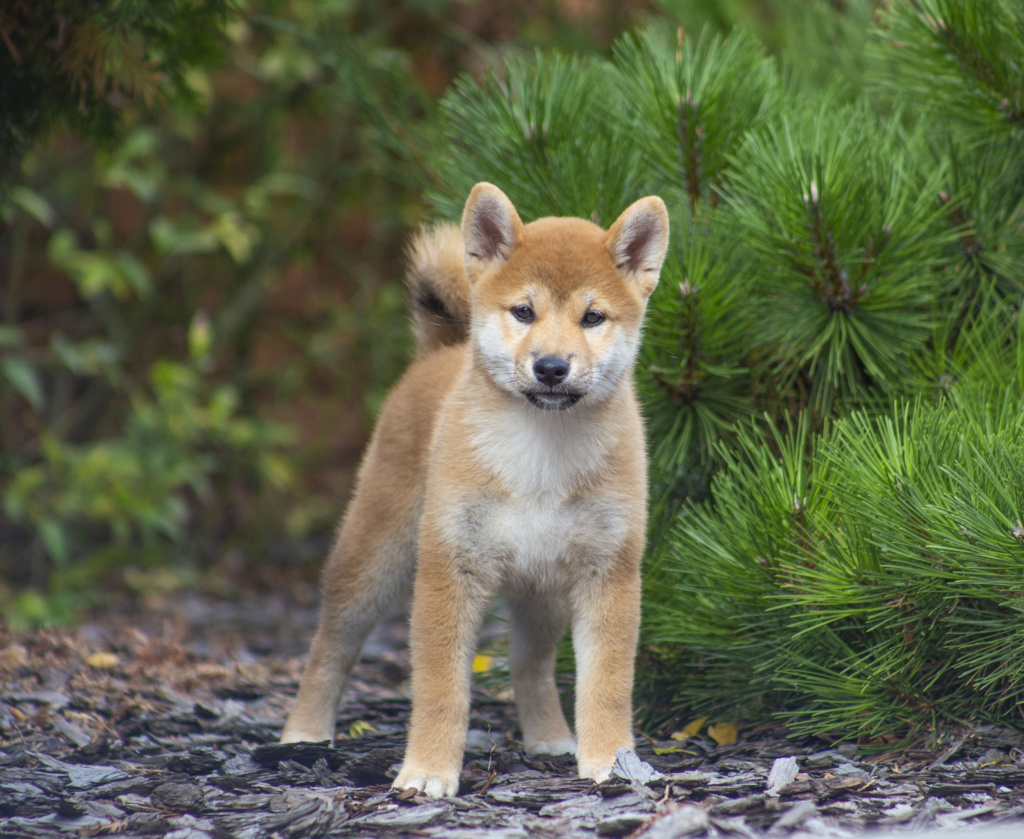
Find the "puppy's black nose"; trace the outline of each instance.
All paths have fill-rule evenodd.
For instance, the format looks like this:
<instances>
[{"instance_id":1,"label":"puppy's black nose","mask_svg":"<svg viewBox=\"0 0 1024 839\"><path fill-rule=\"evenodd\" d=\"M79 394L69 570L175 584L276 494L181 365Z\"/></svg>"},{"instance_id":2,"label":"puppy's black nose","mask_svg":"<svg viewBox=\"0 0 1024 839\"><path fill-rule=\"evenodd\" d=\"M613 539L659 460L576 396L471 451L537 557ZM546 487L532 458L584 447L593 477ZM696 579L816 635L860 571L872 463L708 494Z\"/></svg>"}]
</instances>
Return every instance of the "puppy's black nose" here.
<instances>
[{"instance_id":1,"label":"puppy's black nose","mask_svg":"<svg viewBox=\"0 0 1024 839\"><path fill-rule=\"evenodd\" d=\"M535 378L541 383L550 387L560 384L568 377L570 366L566 360L555 357L543 357L536 361L533 367Z\"/></svg>"}]
</instances>

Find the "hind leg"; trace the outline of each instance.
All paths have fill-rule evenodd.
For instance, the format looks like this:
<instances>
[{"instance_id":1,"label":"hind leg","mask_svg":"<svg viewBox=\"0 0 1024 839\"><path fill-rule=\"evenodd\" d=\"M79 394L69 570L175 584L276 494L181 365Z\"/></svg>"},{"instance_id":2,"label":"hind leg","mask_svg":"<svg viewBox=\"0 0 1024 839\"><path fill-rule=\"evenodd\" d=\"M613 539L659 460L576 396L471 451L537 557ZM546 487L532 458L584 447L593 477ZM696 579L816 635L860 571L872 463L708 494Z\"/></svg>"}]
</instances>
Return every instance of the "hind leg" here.
<instances>
[{"instance_id":1,"label":"hind leg","mask_svg":"<svg viewBox=\"0 0 1024 839\"><path fill-rule=\"evenodd\" d=\"M561 708L555 678L557 643L565 632L570 611L561 598L549 595L509 596L512 618L512 635L509 653L509 664L516 706L526 751L530 753L571 754L576 753L576 744Z\"/></svg>"},{"instance_id":2,"label":"hind leg","mask_svg":"<svg viewBox=\"0 0 1024 839\"><path fill-rule=\"evenodd\" d=\"M461 368L461 349L435 350L416 360L392 391L385 402L358 476L357 488L324 571L320 622L293 709L282 734L282 742L325 741L333 736L337 707L350 671L357 660L367 635L411 584L415 575L417 534L433 419L453 378Z\"/></svg>"},{"instance_id":3,"label":"hind leg","mask_svg":"<svg viewBox=\"0 0 1024 839\"><path fill-rule=\"evenodd\" d=\"M323 573L323 599L319 624L295 702L281 737L281 743L331 740L334 735L336 713L351 670L357 661L366 637L409 588L414 575L415 557L411 534L384 533L381 521L393 524L393 520L372 515L360 515L358 498L347 518Z\"/></svg>"}]
</instances>

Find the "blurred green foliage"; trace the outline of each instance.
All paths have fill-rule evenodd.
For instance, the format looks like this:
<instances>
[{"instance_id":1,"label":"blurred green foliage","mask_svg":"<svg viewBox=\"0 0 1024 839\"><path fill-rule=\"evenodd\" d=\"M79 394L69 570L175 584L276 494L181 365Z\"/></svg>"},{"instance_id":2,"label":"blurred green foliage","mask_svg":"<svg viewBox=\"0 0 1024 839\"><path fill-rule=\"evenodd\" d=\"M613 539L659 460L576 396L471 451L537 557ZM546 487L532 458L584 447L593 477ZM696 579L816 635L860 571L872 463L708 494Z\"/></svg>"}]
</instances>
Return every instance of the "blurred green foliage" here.
<instances>
[{"instance_id":1,"label":"blurred green foliage","mask_svg":"<svg viewBox=\"0 0 1024 839\"><path fill-rule=\"evenodd\" d=\"M518 43L602 50L638 12L633 5L601 1L574 9L543 3L489 4L448 0L379 3L354 0L141 0L137 3L16 0L0 9L0 603L6 618L36 623L68 618L81 605L169 585L217 585L239 549L248 559L244 585L310 580L349 486L373 417L411 349L401 281L404 238L426 213L422 192L441 183L433 168L446 142L435 119L438 99L460 70L478 71Z\"/></svg>"},{"instance_id":2,"label":"blurred green foliage","mask_svg":"<svg viewBox=\"0 0 1024 839\"><path fill-rule=\"evenodd\" d=\"M0 33L5 49L0 49L0 186L29 144L58 121L64 121L85 137L112 140L116 134L124 106L137 101L150 106L159 101L194 102L196 94L186 75L195 68L212 64L222 56L222 29L233 7L232 0L136 0L130 3L112 0L9 0L0 11Z\"/></svg>"}]
</instances>

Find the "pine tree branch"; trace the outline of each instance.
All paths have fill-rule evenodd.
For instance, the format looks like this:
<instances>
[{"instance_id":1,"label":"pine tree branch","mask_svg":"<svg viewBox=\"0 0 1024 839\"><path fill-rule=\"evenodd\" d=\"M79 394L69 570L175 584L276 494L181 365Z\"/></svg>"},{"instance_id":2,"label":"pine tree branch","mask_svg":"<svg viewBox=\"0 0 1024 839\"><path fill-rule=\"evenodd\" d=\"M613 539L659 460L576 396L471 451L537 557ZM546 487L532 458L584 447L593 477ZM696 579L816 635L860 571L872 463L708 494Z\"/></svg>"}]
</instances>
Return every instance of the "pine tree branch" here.
<instances>
[{"instance_id":1,"label":"pine tree branch","mask_svg":"<svg viewBox=\"0 0 1024 839\"><path fill-rule=\"evenodd\" d=\"M952 197L950 193L944 190L939 193L940 200L943 205L949 207L949 215L951 222L956 229L964 231L961 237L961 246L964 253L970 261L975 262L980 256L983 250L982 244L979 238L970 228L969 222L962 207L952 203ZM987 273L993 273L986 268Z\"/></svg>"},{"instance_id":2,"label":"pine tree branch","mask_svg":"<svg viewBox=\"0 0 1024 839\"><path fill-rule=\"evenodd\" d=\"M970 76L1002 97L998 106L1008 121L1012 123L1024 124L1024 101L1019 90L1014 90L1005 78L995 72L993 65L985 61L981 55L974 51L970 42L964 37L963 33L947 25L943 19L924 15L934 33L947 48L948 52L966 72Z\"/></svg>"},{"instance_id":3,"label":"pine tree branch","mask_svg":"<svg viewBox=\"0 0 1024 839\"><path fill-rule=\"evenodd\" d=\"M690 199L691 215L696 212L696 208L702 196L701 181L701 143L704 131L696 121L700 112L699 105L689 99L680 97L677 106L677 125L678 147L681 161L682 179Z\"/></svg>"},{"instance_id":4,"label":"pine tree branch","mask_svg":"<svg viewBox=\"0 0 1024 839\"><path fill-rule=\"evenodd\" d=\"M819 202L820 198L816 185L812 181L809 193L804 195L804 202L812 219L809 228L813 245L813 255L818 259L818 270L811 284L833 311L850 311L855 307L859 296L867 289L862 286L863 291L855 292L850 287L846 271L840 263L834 240L832 231L826 227L821 214Z\"/></svg>"}]
</instances>

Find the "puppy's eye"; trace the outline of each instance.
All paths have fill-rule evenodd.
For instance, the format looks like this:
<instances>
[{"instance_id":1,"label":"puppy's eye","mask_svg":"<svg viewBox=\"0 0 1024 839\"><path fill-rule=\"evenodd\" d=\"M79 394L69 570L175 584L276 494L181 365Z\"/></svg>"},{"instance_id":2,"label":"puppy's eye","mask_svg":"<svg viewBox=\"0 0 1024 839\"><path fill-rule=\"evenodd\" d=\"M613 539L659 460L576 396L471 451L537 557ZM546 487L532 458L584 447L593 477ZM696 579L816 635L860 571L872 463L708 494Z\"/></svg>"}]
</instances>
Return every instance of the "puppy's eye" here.
<instances>
[{"instance_id":1,"label":"puppy's eye","mask_svg":"<svg viewBox=\"0 0 1024 839\"><path fill-rule=\"evenodd\" d=\"M511 308L512 315L520 322L525 323L532 323L535 318L535 314L532 308L524 303Z\"/></svg>"},{"instance_id":2,"label":"puppy's eye","mask_svg":"<svg viewBox=\"0 0 1024 839\"><path fill-rule=\"evenodd\" d=\"M586 312L582 319L582 325L586 327L596 326L605 320L605 314L595 310L591 310Z\"/></svg>"}]
</instances>

